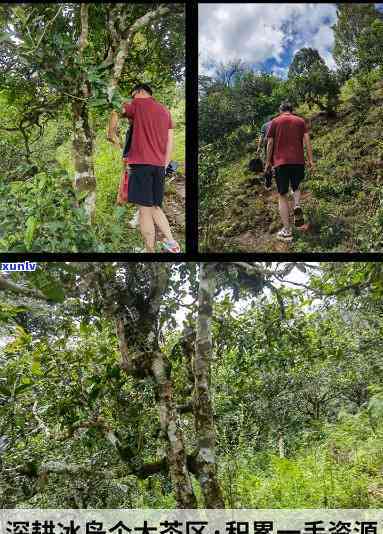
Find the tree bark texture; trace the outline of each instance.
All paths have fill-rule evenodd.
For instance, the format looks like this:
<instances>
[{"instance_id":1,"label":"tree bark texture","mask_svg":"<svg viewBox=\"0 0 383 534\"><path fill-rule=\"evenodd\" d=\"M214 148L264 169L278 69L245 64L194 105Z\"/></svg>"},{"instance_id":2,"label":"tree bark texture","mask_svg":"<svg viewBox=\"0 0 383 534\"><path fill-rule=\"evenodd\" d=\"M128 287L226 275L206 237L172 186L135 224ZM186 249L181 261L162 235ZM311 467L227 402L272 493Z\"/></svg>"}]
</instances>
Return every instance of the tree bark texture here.
<instances>
[{"instance_id":1,"label":"tree bark texture","mask_svg":"<svg viewBox=\"0 0 383 534\"><path fill-rule=\"evenodd\" d=\"M85 192L85 197L83 200L85 210L90 222L93 222L96 205L96 179L94 169L94 151L93 134L90 124L87 99L90 95L90 87L82 75L81 80L77 91L78 97L73 99L72 104L73 126L73 151L75 172L74 181L74 189L80 193ZM89 20L89 4L82 3L80 9L81 32L79 38L79 52L80 60L84 61L84 50L88 46Z\"/></svg>"},{"instance_id":2,"label":"tree bark texture","mask_svg":"<svg viewBox=\"0 0 383 534\"><path fill-rule=\"evenodd\" d=\"M150 265L152 281L152 285L150 295L144 303L133 310L121 310L116 317L116 328L121 352L123 369L130 374L137 377L150 377L154 379L156 398L160 417L161 435L166 444L166 454L170 476L178 508L197 508L197 503L187 465L187 458L184 440L174 397L170 363L159 347L159 319L163 296L168 284L169 278L168 265L161 263L154 263Z\"/></svg>"},{"instance_id":3,"label":"tree bark texture","mask_svg":"<svg viewBox=\"0 0 383 534\"><path fill-rule=\"evenodd\" d=\"M199 466L198 479L200 483L206 508L224 508L225 504L218 480L215 453L215 447L216 443L212 404L210 394L210 379L212 352L212 345L211 322L213 307L215 287L215 264L200 263L200 273L196 347L193 366L195 379L195 385L193 398L195 426L198 448L197 462Z\"/></svg>"},{"instance_id":4,"label":"tree bark texture","mask_svg":"<svg viewBox=\"0 0 383 534\"><path fill-rule=\"evenodd\" d=\"M85 210L90 220L93 221L96 204L96 179L94 170L93 155L93 134L90 127L89 120L89 115L86 101L79 100L72 101L73 125L73 130L74 134L73 143L73 149L75 173L74 180L74 188L78 193L85 192L84 205Z\"/></svg>"}]
</instances>

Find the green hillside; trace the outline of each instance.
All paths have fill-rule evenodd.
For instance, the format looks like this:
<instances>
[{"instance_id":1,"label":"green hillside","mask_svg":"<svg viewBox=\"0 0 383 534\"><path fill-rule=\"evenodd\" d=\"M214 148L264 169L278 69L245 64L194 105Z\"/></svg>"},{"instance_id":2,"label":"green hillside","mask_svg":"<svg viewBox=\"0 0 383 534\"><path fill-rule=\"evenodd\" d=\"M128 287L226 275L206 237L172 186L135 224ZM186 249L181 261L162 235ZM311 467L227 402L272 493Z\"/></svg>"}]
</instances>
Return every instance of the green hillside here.
<instances>
[{"instance_id":1,"label":"green hillside","mask_svg":"<svg viewBox=\"0 0 383 534\"><path fill-rule=\"evenodd\" d=\"M362 112L356 108L345 88L337 116L331 119L316 109L311 111L304 105L297 108L296 113L309 120L315 165L315 172L308 174L302 188L302 204L309 227L305 232L295 230L294 240L291 245L276 240L276 232L281 226L278 211L278 196L275 183L271 192L265 190L262 176L255 176L247 170L249 160L255 156L257 129L248 129L245 138L247 142L243 143L243 127L236 132L240 140L235 146L239 157L218 169L218 181L224 184L221 198L216 208L221 214L210 231L215 237L214 250L274 251L281 250L304 251L322 251L326 250L348 252L379 250L383 248L382 236L383 220L383 196L381 188L381 174L383 166L383 81L375 82L369 105Z\"/></svg>"},{"instance_id":2,"label":"green hillside","mask_svg":"<svg viewBox=\"0 0 383 534\"><path fill-rule=\"evenodd\" d=\"M248 251L339 252L382 251L383 199L381 187L383 136L383 14L371 4L337 4L337 23L332 27L334 42L331 52L334 67L330 69L324 58L309 43L294 53L282 76L254 69L240 59L219 65L207 75L200 75L199 128L200 155L199 163L200 207L199 230L201 251ZM306 120L313 150L314 170L307 172L301 187L303 193L301 201L306 223L299 228L293 228L293 240L289 243L277 241L277 233L282 226L278 206L279 196L274 182L271 192L265 189L263 175L254 176L248 170L249 160L256 157L261 126L279 113L282 101L290 103L297 114Z\"/></svg>"}]
</instances>

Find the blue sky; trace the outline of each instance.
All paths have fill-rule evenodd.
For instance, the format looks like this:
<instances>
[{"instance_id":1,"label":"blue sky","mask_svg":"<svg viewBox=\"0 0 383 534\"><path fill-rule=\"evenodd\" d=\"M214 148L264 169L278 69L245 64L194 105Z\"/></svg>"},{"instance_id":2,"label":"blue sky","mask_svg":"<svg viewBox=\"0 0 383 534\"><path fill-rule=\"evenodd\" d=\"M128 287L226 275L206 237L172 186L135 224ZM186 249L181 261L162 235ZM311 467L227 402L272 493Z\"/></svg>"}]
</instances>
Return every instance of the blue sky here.
<instances>
[{"instance_id":1,"label":"blue sky","mask_svg":"<svg viewBox=\"0 0 383 534\"><path fill-rule=\"evenodd\" d=\"M335 68L332 52L334 37L331 27L336 21L336 4L256 4L252 3L240 4L217 4L199 4L199 48L200 74L212 74L215 69L215 64L240 59L255 70L270 72L285 77L290 63L296 51L303 47L312 47L317 49L330 68ZM379 10L383 11L383 4L376 4Z\"/></svg>"}]
</instances>

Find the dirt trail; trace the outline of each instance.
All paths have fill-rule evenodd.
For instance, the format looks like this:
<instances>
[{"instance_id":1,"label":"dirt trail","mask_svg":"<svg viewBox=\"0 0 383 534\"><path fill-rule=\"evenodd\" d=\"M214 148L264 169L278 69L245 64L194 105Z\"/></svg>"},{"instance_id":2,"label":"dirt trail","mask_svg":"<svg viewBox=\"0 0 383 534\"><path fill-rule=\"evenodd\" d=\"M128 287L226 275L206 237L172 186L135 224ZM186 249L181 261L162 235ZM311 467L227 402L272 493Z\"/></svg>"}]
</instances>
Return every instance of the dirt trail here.
<instances>
[{"instance_id":1,"label":"dirt trail","mask_svg":"<svg viewBox=\"0 0 383 534\"><path fill-rule=\"evenodd\" d=\"M174 236L176 240L185 240L185 177L182 173L178 173L166 179L164 204L163 205L163 209L168 219ZM162 235L157 236L162 240Z\"/></svg>"},{"instance_id":2,"label":"dirt trail","mask_svg":"<svg viewBox=\"0 0 383 534\"><path fill-rule=\"evenodd\" d=\"M241 223L233 226L230 230L230 236L225 237L226 247L229 241L235 249L239 249L248 252L287 252L291 250L294 240L290 243L281 241L277 238L277 233L282 226L279 215L278 208L278 193L274 190L270 192L265 190L263 185L259 185L255 188L252 181L245 183L246 192L238 197L233 208L233 215L239 216ZM310 192L302 192L302 205L303 209L306 202L310 200L312 196ZM294 229L295 232L309 232L311 229L309 224L305 224L303 227ZM293 208L293 198L289 199L290 211L292 214Z\"/></svg>"}]
</instances>

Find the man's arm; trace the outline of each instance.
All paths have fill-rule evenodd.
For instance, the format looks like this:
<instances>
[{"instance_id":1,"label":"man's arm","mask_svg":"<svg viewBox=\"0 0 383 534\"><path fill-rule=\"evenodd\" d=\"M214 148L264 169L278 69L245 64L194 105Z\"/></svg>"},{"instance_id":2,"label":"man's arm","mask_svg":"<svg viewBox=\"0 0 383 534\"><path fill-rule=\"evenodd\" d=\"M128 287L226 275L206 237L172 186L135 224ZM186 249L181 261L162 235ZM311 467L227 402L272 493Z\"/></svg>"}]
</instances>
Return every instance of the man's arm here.
<instances>
[{"instance_id":1,"label":"man's arm","mask_svg":"<svg viewBox=\"0 0 383 534\"><path fill-rule=\"evenodd\" d=\"M271 160L273 151L274 139L273 137L269 137L268 139L267 146L267 156L265 168L267 169L271 167Z\"/></svg>"},{"instance_id":2,"label":"man's arm","mask_svg":"<svg viewBox=\"0 0 383 534\"><path fill-rule=\"evenodd\" d=\"M304 145L306 146L307 152L308 162L310 167L312 168L314 167L312 149L310 139L308 133L304 133L303 140Z\"/></svg>"},{"instance_id":3,"label":"man's arm","mask_svg":"<svg viewBox=\"0 0 383 534\"><path fill-rule=\"evenodd\" d=\"M172 129L168 129L168 136L166 152L165 163L165 169L168 167L173 149L174 130Z\"/></svg>"}]
</instances>

